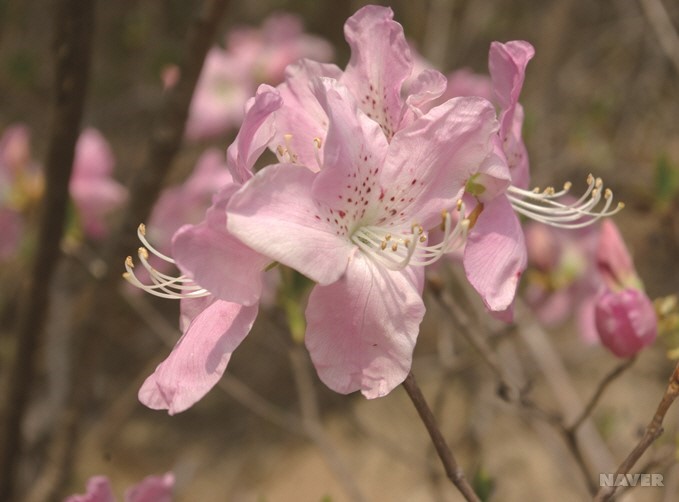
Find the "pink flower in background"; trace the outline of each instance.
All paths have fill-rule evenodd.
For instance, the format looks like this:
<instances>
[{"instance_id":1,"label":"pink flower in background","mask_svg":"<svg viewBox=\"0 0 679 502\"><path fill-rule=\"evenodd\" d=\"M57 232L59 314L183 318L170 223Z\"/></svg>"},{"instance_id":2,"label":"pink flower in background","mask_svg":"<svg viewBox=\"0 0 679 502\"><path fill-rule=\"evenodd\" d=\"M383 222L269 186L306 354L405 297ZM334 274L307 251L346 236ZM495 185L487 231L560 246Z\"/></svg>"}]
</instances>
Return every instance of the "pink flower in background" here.
<instances>
[{"instance_id":1,"label":"pink flower in background","mask_svg":"<svg viewBox=\"0 0 679 502\"><path fill-rule=\"evenodd\" d=\"M599 237L599 226L594 226L573 230L555 228L535 222L531 222L524 226L528 256L529 267L525 277L524 299L545 326L554 327L563 323L575 315L580 335L586 343L597 343L599 339L594 320L595 301L601 290L601 280L597 271L595 258Z\"/></svg>"},{"instance_id":2,"label":"pink flower in background","mask_svg":"<svg viewBox=\"0 0 679 502\"><path fill-rule=\"evenodd\" d=\"M219 136L229 129L238 127L243 119L243 107L249 97L253 95L259 83L277 84L282 80L285 66L307 56L320 61L329 61L333 55L332 47L324 39L303 33L301 19L292 15L274 15L264 21L261 29L241 28L233 30L227 39L226 48L213 47L208 54L191 105L186 130L187 139L197 140ZM166 85L175 82L178 77L167 72Z\"/></svg>"},{"instance_id":3,"label":"pink flower in background","mask_svg":"<svg viewBox=\"0 0 679 502\"><path fill-rule=\"evenodd\" d=\"M602 344L618 357L630 357L645 347L653 343L657 335L657 319L653 305L643 290L643 285L635 270L632 260L617 227L612 221L606 220L601 224L601 235L597 255L597 265L605 289L596 301L595 322Z\"/></svg>"},{"instance_id":4,"label":"pink flower in background","mask_svg":"<svg viewBox=\"0 0 679 502\"><path fill-rule=\"evenodd\" d=\"M25 214L29 208L42 195L43 179L40 166L32 159L30 151L30 133L28 127L19 124L7 127L0 139L0 231L2 235L0 242L0 261L10 260L18 253L23 235L25 222Z\"/></svg>"},{"instance_id":5,"label":"pink flower in background","mask_svg":"<svg viewBox=\"0 0 679 502\"><path fill-rule=\"evenodd\" d=\"M174 485L174 477L170 472L162 476L151 476L147 477L137 484L131 487L125 492L123 501L128 502L171 502ZM94 476L88 480L86 493L81 495L72 495L66 498L63 502L115 502L116 500L108 478L104 476Z\"/></svg>"},{"instance_id":6,"label":"pink flower in background","mask_svg":"<svg viewBox=\"0 0 679 502\"><path fill-rule=\"evenodd\" d=\"M422 301L423 267L436 260L463 236L466 223L461 219L453 230L448 209L454 206L463 189L466 172L482 162L492 151L492 137L497 129L494 110L488 101L475 98L455 99L415 120L389 138L383 125L367 116L349 88L332 78L315 79L313 93L328 120L328 130L319 173L295 164L278 164L262 169L233 196L227 207L227 229L256 251L292 268L317 282L308 301L305 342L321 380L336 392L347 393L359 390L368 398L382 397L403 381L410 369L412 353L425 309ZM429 247L425 230L441 223L442 209L445 229L443 242ZM395 87L391 81L381 80L384 90ZM382 37L378 30L364 35ZM401 83L401 73L393 77Z\"/></svg>"},{"instance_id":7,"label":"pink flower in background","mask_svg":"<svg viewBox=\"0 0 679 502\"><path fill-rule=\"evenodd\" d=\"M258 313L258 306L262 290L262 273L271 260L252 250L232 235L227 228L226 206L232 196L241 186L240 180L249 178L255 162L272 137L271 114L282 105L276 89L263 85L246 106L247 110L241 131L227 152L227 167L233 174L234 181L230 175L213 199L213 203L202 221L195 225L184 225L174 234L172 250L174 260L158 252L147 243L142 231L139 236L152 253L176 264L184 275L175 279L152 268L153 285L143 285L134 274L129 258L126 266L128 280L139 287L159 296L181 299L181 315L180 322L183 334L171 353L146 380L139 392L140 401L153 409L167 409L170 415L186 410L205 395L218 381L224 372L233 352L248 334ZM140 255L141 262L148 263L145 250Z\"/></svg>"},{"instance_id":8,"label":"pink flower in background","mask_svg":"<svg viewBox=\"0 0 679 502\"><path fill-rule=\"evenodd\" d=\"M92 238L97 239L104 237L107 233L107 217L127 200L127 190L111 177L115 162L110 146L100 132L92 128L88 128L82 132L76 146L74 164L69 189L79 214L85 234Z\"/></svg>"}]
</instances>

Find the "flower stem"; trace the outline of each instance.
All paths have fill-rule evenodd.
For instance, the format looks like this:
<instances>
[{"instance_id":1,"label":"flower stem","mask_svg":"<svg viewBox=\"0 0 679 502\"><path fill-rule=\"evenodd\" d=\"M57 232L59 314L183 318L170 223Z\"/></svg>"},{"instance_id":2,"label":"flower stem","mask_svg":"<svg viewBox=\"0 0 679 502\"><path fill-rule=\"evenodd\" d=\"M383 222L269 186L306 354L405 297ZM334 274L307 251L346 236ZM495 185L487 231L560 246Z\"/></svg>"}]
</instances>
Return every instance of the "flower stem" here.
<instances>
[{"instance_id":1,"label":"flower stem","mask_svg":"<svg viewBox=\"0 0 679 502\"><path fill-rule=\"evenodd\" d=\"M650 446L663 432L662 423L669 408L679 395L679 363L678 363L671 376L664 394L650 423L647 426L644 434L640 440L634 448L620 465L615 474L614 478L621 474L625 474L629 473L639 459ZM594 502L604 502L612 499L617 489L617 486L602 486L594 498Z\"/></svg>"},{"instance_id":2,"label":"flower stem","mask_svg":"<svg viewBox=\"0 0 679 502\"><path fill-rule=\"evenodd\" d=\"M475 493L465 476L463 471L459 466L452 452L448 446L436 422L436 420L421 391L415 380L414 373L410 372L402 384L414 405L428 432L444 467L447 476L462 494L468 502L480 502L479 497Z\"/></svg>"}]
</instances>

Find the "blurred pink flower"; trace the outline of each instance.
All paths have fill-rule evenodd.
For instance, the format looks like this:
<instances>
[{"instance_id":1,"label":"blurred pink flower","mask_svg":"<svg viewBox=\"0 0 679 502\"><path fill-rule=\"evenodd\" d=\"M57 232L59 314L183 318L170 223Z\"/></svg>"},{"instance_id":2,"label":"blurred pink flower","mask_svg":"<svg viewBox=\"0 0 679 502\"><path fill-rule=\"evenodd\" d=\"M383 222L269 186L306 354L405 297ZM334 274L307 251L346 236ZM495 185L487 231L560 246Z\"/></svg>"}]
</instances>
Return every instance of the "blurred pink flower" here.
<instances>
[{"instance_id":1,"label":"blurred pink flower","mask_svg":"<svg viewBox=\"0 0 679 502\"><path fill-rule=\"evenodd\" d=\"M300 19L293 15L274 15L265 20L261 28L237 28L228 35L226 48L213 47L208 54L191 105L185 134L191 140L199 140L217 136L232 128L238 127L243 119L243 106L260 83L276 85L283 79L284 69L290 64L304 57L309 57L321 61L329 61L333 55L332 46L321 38L304 33ZM163 77L166 85L175 83L178 76L166 70Z\"/></svg>"},{"instance_id":2,"label":"blurred pink flower","mask_svg":"<svg viewBox=\"0 0 679 502\"><path fill-rule=\"evenodd\" d=\"M75 156L72 175L69 188L80 217L85 234L94 239L99 239L107 235L107 219L111 213L123 204L127 198L127 190L111 177L115 162L110 146L100 132L92 128L88 128L82 132L76 146Z\"/></svg>"},{"instance_id":3,"label":"blurred pink flower","mask_svg":"<svg viewBox=\"0 0 679 502\"><path fill-rule=\"evenodd\" d=\"M596 301L595 320L597 329L603 345L618 357L631 357L644 347L653 343L657 335L657 319L653 305L643 290L643 284L636 272L631 258L618 229L612 221L606 219L601 226L601 234L596 257L597 267L605 289Z\"/></svg>"},{"instance_id":4,"label":"blurred pink flower","mask_svg":"<svg viewBox=\"0 0 679 502\"><path fill-rule=\"evenodd\" d=\"M653 304L643 291L629 288L622 291L606 291L597 299L595 314L596 327L603 345L615 355L622 358L633 356L645 347L653 343L657 335L657 318Z\"/></svg>"},{"instance_id":5,"label":"blurred pink flower","mask_svg":"<svg viewBox=\"0 0 679 502\"><path fill-rule=\"evenodd\" d=\"M20 123L6 128L0 140L0 231L3 237L0 241L0 261L6 261L17 255L23 235L25 214L31 205L42 195L43 181L40 166L32 159L30 149L30 133L28 128Z\"/></svg>"},{"instance_id":6,"label":"blurred pink flower","mask_svg":"<svg viewBox=\"0 0 679 502\"><path fill-rule=\"evenodd\" d=\"M139 483L126 490L123 501L127 502L171 502L174 485L174 476L170 472L162 476L149 476L145 478ZM77 495L72 495L63 500L66 502L115 502L116 500L108 478L104 476L94 476L89 479L87 483L87 490L85 494Z\"/></svg>"}]
</instances>

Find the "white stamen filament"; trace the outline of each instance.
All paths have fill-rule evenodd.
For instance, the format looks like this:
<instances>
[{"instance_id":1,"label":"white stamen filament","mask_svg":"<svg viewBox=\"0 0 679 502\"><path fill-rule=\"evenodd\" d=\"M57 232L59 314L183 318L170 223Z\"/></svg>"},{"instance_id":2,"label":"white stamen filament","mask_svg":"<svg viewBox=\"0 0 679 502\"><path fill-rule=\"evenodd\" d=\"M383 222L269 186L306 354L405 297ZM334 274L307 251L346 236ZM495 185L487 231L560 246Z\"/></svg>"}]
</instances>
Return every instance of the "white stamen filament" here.
<instances>
[{"instance_id":1,"label":"white stamen filament","mask_svg":"<svg viewBox=\"0 0 679 502\"><path fill-rule=\"evenodd\" d=\"M507 195L515 211L527 217L554 227L573 229L589 226L601 218L617 214L625 205L620 202L612 210L613 194L611 190L603 187L603 182L601 178L596 178L590 174L587 179L588 187L584 194L575 202L571 204L565 204L556 200L568 193L571 187L571 183L567 182L562 190L557 192L551 186L544 190L536 189L530 191L511 186L507 189ZM604 201L603 207L596 209L603 197Z\"/></svg>"},{"instance_id":2,"label":"white stamen filament","mask_svg":"<svg viewBox=\"0 0 679 502\"><path fill-rule=\"evenodd\" d=\"M138 229L138 234L139 238L145 247L140 247L138 251L138 257L143 266L148 272L150 278L153 284L143 284L135 274L133 258L129 255L125 261L125 266L126 272L122 275L129 283L149 293L162 298L176 299L189 298L197 298L209 295L210 293L196 284L193 280L184 275L176 277L161 272L153 267L149 262L149 251L154 255L169 263L176 264L173 259L161 253L152 246L145 237L145 227L142 223Z\"/></svg>"},{"instance_id":3,"label":"white stamen filament","mask_svg":"<svg viewBox=\"0 0 679 502\"><path fill-rule=\"evenodd\" d=\"M452 217L448 211L442 211L442 217L443 237L440 243L429 246L423 245L427 240L428 236L421 225L417 224L411 225L410 232L395 232L393 228L386 228L368 225L360 227L352 234L351 239L359 248L385 267L392 270L401 270L407 266L425 266L435 262L445 254L459 248L464 244L470 224L469 220L459 216L453 229L451 223ZM460 215L464 215L464 204L458 203L457 211Z\"/></svg>"}]
</instances>

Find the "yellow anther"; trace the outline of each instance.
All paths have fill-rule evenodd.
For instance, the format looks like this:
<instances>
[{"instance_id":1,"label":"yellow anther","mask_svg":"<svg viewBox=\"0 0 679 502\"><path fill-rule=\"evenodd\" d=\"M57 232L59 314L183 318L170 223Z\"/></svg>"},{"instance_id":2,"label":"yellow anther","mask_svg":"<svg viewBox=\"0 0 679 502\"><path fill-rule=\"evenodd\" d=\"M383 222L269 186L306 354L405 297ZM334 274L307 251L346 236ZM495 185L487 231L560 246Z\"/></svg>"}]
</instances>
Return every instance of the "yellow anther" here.
<instances>
[{"instance_id":1,"label":"yellow anther","mask_svg":"<svg viewBox=\"0 0 679 502\"><path fill-rule=\"evenodd\" d=\"M396 252L398 248L398 244L395 242L394 242L391 247L391 250L394 252Z\"/></svg>"},{"instance_id":2,"label":"yellow anther","mask_svg":"<svg viewBox=\"0 0 679 502\"><path fill-rule=\"evenodd\" d=\"M138 254L141 259L148 260L149 257L147 249L143 247L140 247L138 250Z\"/></svg>"},{"instance_id":3,"label":"yellow anther","mask_svg":"<svg viewBox=\"0 0 679 502\"><path fill-rule=\"evenodd\" d=\"M604 197L605 199L609 199L611 198L613 194L611 190L608 188L606 188L604 192Z\"/></svg>"},{"instance_id":4,"label":"yellow anther","mask_svg":"<svg viewBox=\"0 0 679 502\"><path fill-rule=\"evenodd\" d=\"M419 242L423 243L427 240L427 236L425 235L420 235L419 240Z\"/></svg>"},{"instance_id":5,"label":"yellow anther","mask_svg":"<svg viewBox=\"0 0 679 502\"><path fill-rule=\"evenodd\" d=\"M572 185L573 184L569 181L568 181L564 183L563 188L563 189L567 191L571 189Z\"/></svg>"},{"instance_id":6,"label":"yellow anther","mask_svg":"<svg viewBox=\"0 0 679 502\"><path fill-rule=\"evenodd\" d=\"M587 183L588 185L593 183L594 181L594 177L590 172L587 177Z\"/></svg>"},{"instance_id":7,"label":"yellow anther","mask_svg":"<svg viewBox=\"0 0 679 502\"><path fill-rule=\"evenodd\" d=\"M382 241L381 245L381 249L384 250L386 249L387 245L386 239L385 241Z\"/></svg>"},{"instance_id":8,"label":"yellow anther","mask_svg":"<svg viewBox=\"0 0 679 502\"><path fill-rule=\"evenodd\" d=\"M314 143L316 148L320 150L322 145L322 141L320 137L315 137L313 140Z\"/></svg>"},{"instance_id":9,"label":"yellow anther","mask_svg":"<svg viewBox=\"0 0 679 502\"><path fill-rule=\"evenodd\" d=\"M133 260L131 256L127 256L125 260L125 265L131 268L134 268L134 264Z\"/></svg>"},{"instance_id":10,"label":"yellow anther","mask_svg":"<svg viewBox=\"0 0 679 502\"><path fill-rule=\"evenodd\" d=\"M389 241L391 238L391 234L387 233L389 234L386 234L384 238L386 240L384 241Z\"/></svg>"},{"instance_id":11,"label":"yellow anther","mask_svg":"<svg viewBox=\"0 0 679 502\"><path fill-rule=\"evenodd\" d=\"M144 223L140 223L140 224L138 228L138 232L143 236L147 235L146 234L146 227Z\"/></svg>"}]
</instances>

